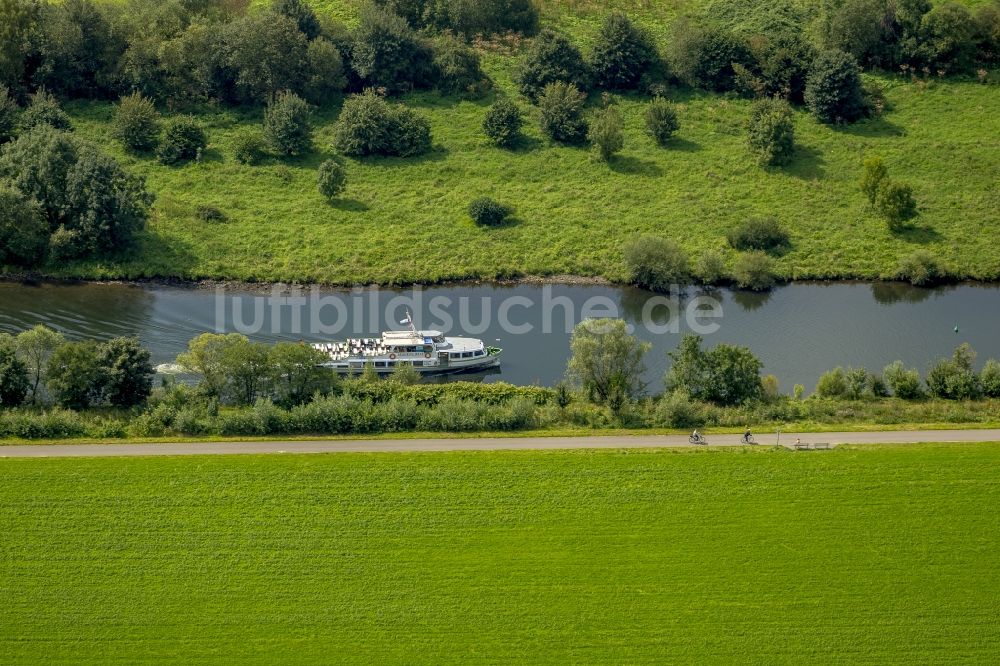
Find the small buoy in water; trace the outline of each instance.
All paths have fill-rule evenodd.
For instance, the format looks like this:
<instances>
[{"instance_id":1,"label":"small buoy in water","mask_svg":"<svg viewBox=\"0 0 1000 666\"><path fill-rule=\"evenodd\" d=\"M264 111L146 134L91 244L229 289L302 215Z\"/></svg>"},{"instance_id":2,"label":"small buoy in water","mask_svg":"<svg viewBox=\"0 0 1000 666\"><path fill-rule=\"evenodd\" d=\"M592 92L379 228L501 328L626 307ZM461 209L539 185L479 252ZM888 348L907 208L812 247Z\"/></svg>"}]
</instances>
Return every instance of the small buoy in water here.
<instances>
[{"instance_id":1,"label":"small buoy in water","mask_svg":"<svg viewBox=\"0 0 1000 666\"><path fill-rule=\"evenodd\" d=\"M954 330L955 333L958 333L959 331L959 326L957 325L955 325L953 330Z\"/></svg>"}]
</instances>

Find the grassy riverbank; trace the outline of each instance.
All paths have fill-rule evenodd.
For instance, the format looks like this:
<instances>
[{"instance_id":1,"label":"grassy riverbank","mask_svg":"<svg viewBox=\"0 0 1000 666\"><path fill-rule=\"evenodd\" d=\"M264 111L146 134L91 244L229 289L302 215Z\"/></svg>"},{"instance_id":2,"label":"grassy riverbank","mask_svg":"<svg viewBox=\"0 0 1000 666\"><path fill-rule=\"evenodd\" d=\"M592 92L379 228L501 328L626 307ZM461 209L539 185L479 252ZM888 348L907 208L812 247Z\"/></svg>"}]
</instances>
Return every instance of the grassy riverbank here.
<instances>
[{"instance_id":1,"label":"grassy riverbank","mask_svg":"<svg viewBox=\"0 0 1000 666\"><path fill-rule=\"evenodd\" d=\"M0 571L0 654L6 663L56 661L127 663L154 658L188 662L276 663L292 656L297 663L566 661L660 663L683 653L688 660L936 662L956 657L990 663L1000 652L993 614L999 594L995 578L1000 496L993 471L1000 462L1000 444L839 449L807 455L767 451L489 453L2 461Z\"/></svg>"},{"instance_id":2,"label":"grassy riverbank","mask_svg":"<svg viewBox=\"0 0 1000 666\"><path fill-rule=\"evenodd\" d=\"M792 165L777 170L756 167L745 148L748 100L675 88L667 96L679 105L681 129L669 148L660 148L642 131L642 113L648 97L625 97L618 101L626 122L625 149L610 165L593 161L587 149L554 145L540 138L536 110L516 93L510 79L517 51L484 51L484 68L497 85L494 93L473 102L426 92L405 96L402 100L430 119L435 148L422 158L345 160L349 185L341 200L328 205L316 190L317 165L332 156L331 141L340 101L316 111L316 150L302 158L245 166L233 160L232 141L240 128L261 123L259 111L207 110L197 115L208 130L210 144L202 163L168 168L149 158L129 157L108 140L112 106L101 102L68 105L78 134L101 144L144 176L157 196L153 217L134 254L118 260L48 266L51 275L96 278L168 277L335 283L399 283L560 274L625 279L621 243L637 232L675 238L693 258L714 248L735 259L724 238L727 231L752 216L774 216L791 231L791 247L776 263L785 278L879 278L894 274L899 260L922 248L938 256L955 276L983 279L1000 278L1000 246L986 241L1000 232L997 174L1000 170L1000 115L989 112L1000 104L1000 85L934 78L914 83L897 76L880 76L889 106L884 117L841 128L822 126L801 109L794 114L798 149ZM912 184L921 210L914 229L893 235L867 211L857 183L864 155L884 156L893 176ZM524 144L507 152L488 146L480 128L487 106L498 96L513 96L529 113ZM543 24L560 26L585 47L597 29L604 3L543 2ZM478 229L466 216L467 203L484 194L515 207L514 223L498 229ZM700 3L617 3L654 31L664 47L667 21ZM357 3L314 2L321 11L351 22ZM226 220L206 223L196 213L203 205L220 209Z\"/></svg>"}]
</instances>

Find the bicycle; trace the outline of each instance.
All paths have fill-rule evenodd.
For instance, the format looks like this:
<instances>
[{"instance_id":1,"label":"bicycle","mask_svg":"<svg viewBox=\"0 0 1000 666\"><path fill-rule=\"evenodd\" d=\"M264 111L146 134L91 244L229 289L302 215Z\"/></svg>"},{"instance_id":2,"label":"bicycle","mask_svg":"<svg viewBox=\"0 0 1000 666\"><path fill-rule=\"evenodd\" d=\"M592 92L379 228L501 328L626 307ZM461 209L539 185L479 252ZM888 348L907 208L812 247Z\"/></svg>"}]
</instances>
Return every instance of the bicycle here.
<instances>
[{"instance_id":1,"label":"bicycle","mask_svg":"<svg viewBox=\"0 0 1000 666\"><path fill-rule=\"evenodd\" d=\"M744 434L741 438L741 444L757 445L757 443L754 438L752 434Z\"/></svg>"},{"instance_id":2,"label":"bicycle","mask_svg":"<svg viewBox=\"0 0 1000 666\"><path fill-rule=\"evenodd\" d=\"M699 445L707 445L707 440L703 435L700 434L696 435L689 435L689 443Z\"/></svg>"}]
</instances>

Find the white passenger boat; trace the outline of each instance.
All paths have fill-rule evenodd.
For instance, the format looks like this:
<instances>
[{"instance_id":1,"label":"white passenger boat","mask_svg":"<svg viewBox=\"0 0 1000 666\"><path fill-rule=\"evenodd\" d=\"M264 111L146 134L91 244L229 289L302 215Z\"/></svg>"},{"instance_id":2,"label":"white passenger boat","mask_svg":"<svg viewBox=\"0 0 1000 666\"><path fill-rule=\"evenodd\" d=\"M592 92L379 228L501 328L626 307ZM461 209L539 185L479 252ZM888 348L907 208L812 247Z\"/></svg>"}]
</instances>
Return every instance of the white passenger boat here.
<instances>
[{"instance_id":1,"label":"white passenger boat","mask_svg":"<svg viewBox=\"0 0 1000 666\"><path fill-rule=\"evenodd\" d=\"M340 374L359 374L369 365L378 373L390 373L402 364L409 364L417 371L424 374L443 374L473 371L498 366L502 350L498 347L486 346L481 339L445 336L441 332L432 330L415 330L410 313L402 323L408 324L408 330L383 332L380 338L357 338L339 342L319 343L312 345L330 357L322 365Z\"/></svg>"}]
</instances>

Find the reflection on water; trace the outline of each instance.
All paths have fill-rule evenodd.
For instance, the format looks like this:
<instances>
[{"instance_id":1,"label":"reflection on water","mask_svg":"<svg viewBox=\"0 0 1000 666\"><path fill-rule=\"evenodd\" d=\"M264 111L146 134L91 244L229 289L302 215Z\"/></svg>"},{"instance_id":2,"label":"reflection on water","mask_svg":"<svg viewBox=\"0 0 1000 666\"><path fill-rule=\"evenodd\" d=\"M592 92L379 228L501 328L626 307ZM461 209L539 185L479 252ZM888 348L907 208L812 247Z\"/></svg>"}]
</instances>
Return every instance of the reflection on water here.
<instances>
[{"instance_id":1,"label":"reflection on water","mask_svg":"<svg viewBox=\"0 0 1000 666\"><path fill-rule=\"evenodd\" d=\"M569 352L569 332L587 304L609 307L636 327L636 334L653 344L647 360L650 390L659 390L667 362L666 354L690 328L685 313L692 299L717 298L722 310L718 331L705 337L708 345L724 342L749 346L788 392L796 382L812 388L819 374L839 364L879 369L896 358L923 369L936 357L948 355L956 344L968 341L984 358L1000 356L1000 288L996 285L958 285L930 290L899 284L831 283L797 283L766 293L691 289L669 306L670 296L659 295L659 307L646 308L652 293L636 289L593 285L461 285L420 290L322 291L322 297L346 303L342 312L359 335L374 336L411 307L419 327L437 326L442 313L454 321L445 333L473 335L505 348L501 371L482 376L483 381L552 384L561 378ZM15 332L42 322L76 339L136 335L151 349L155 364L171 363L192 337L216 329L217 299L212 289L104 284L29 284L0 283L0 331ZM311 326L314 314L307 303L297 323L289 310L261 309L264 329L250 337L265 342L281 340L319 340L356 334L350 329L338 335L318 334ZM242 308L246 322L252 321L262 294L229 290L222 304ZM497 322L512 297L520 299L519 306L506 308L507 319L531 332L512 333ZM328 322L337 309L328 307L316 321ZM650 313L650 328L641 326L644 308ZM227 320L225 328L233 331L234 323ZM385 307L397 298L396 309Z\"/></svg>"}]
</instances>

